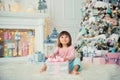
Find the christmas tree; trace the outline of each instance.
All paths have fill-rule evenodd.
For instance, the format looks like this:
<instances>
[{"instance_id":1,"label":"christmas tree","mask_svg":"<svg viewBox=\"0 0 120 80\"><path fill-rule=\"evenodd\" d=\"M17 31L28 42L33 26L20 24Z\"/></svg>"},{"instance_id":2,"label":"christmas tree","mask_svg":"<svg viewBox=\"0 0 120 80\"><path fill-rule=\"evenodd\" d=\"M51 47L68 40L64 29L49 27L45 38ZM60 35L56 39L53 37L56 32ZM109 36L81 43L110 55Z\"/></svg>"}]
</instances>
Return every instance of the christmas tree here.
<instances>
[{"instance_id":1,"label":"christmas tree","mask_svg":"<svg viewBox=\"0 0 120 80\"><path fill-rule=\"evenodd\" d=\"M83 53L84 56L89 56L100 55L100 57L103 53L110 52L120 52L120 0L112 0L112 1L107 0L101 1L103 0L97 1L94 0L90 1L86 0L83 4L83 7L81 9L83 18L80 24L80 28L79 33L77 37L78 42L75 48L77 52L82 53Z\"/></svg>"}]
</instances>

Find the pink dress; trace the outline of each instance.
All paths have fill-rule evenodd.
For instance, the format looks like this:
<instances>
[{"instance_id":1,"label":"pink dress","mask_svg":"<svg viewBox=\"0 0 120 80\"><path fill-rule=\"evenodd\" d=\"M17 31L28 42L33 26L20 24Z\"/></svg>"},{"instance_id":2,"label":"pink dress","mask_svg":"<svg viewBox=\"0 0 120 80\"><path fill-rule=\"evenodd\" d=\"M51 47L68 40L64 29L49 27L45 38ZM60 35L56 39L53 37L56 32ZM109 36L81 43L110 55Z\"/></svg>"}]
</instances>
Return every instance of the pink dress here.
<instances>
[{"instance_id":1,"label":"pink dress","mask_svg":"<svg viewBox=\"0 0 120 80\"><path fill-rule=\"evenodd\" d=\"M65 57L69 59L69 60L73 60L75 57L75 51L74 46L70 46L66 49L65 49L57 47L55 50L53 54L56 56L61 56L59 57L65 58Z\"/></svg>"}]
</instances>

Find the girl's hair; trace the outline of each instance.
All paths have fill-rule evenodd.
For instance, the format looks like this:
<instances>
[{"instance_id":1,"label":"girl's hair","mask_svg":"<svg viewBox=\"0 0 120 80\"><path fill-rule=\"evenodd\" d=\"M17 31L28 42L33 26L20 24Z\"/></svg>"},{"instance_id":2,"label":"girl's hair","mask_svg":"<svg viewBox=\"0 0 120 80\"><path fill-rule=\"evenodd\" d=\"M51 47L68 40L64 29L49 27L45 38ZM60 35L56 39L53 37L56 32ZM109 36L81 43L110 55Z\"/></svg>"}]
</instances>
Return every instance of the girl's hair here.
<instances>
[{"instance_id":1,"label":"girl's hair","mask_svg":"<svg viewBox=\"0 0 120 80\"><path fill-rule=\"evenodd\" d=\"M62 45L60 41L60 37L63 35L67 35L69 38L70 39L68 44L67 45L68 47L71 46L72 42L72 39L70 33L66 31L61 31L63 32L59 33L58 38L58 47L60 47L61 49Z\"/></svg>"}]
</instances>

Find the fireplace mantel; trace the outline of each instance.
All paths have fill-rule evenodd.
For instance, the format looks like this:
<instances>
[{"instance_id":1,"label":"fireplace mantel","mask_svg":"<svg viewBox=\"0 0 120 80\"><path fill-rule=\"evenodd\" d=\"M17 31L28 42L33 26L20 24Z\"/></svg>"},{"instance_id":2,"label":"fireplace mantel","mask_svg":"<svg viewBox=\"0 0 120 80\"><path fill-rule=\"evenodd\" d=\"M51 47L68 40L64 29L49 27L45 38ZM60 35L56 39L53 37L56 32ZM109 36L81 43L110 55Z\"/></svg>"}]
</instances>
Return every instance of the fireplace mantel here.
<instances>
[{"instance_id":1,"label":"fireplace mantel","mask_svg":"<svg viewBox=\"0 0 120 80\"><path fill-rule=\"evenodd\" d=\"M33 12L29 13L31 12L16 12L4 11L0 11L0 17L8 17L21 18L45 18L45 17L49 15L46 13Z\"/></svg>"},{"instance_id":2,"label":"fireplace mantel","mask_svg":"<svg viewBox=\"0 0 120 80\"><path fill-rule=\"evenodd\" d=\"M48 15L43 13L35 13L21 12L14 12L0 11L0 25L5 25L3 26L7 25L5 26L9 25L10 27L10 25L15 26L13 25L24 26L30 26L28 27L32 26L36 26L37 24L37 26L42 25L44 24L44 20L47 16L48 18Z\"/></svg>"},{"instance_id":3,"label":"fireplace mantel","mask_svg":"<svg viewBox=\"0 0 120 80\"><path fill-rule=\"evenodd\" d=\"M35 29L35 36L36 40L35 43L36 51L42 51L43 53L43 48L44 34L43 35L44 31L43 33L44 30L45 18L49 16L47 14L39 13L31 13L17 12L8 12L0 11L0 28L4 28L5 30L5 28L10 29Z\"/></svg>"}]
</instances>

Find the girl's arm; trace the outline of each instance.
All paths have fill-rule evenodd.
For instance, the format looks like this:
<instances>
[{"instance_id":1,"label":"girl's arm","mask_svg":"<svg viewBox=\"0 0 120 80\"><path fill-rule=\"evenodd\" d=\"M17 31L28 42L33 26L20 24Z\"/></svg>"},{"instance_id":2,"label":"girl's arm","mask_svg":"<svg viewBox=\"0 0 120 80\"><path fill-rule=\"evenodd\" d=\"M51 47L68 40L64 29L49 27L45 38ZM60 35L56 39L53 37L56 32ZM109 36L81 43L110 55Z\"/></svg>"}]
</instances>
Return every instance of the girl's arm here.
<instances>
[{"instance_id":1,"label":"girl's arm","mask_svg":"<svg viewBox=\"0 0 120 80\"><path fill-rule=\"evenodd\" d=\"M53 51L55 52L51 53L49 57L52 58L54 58L58 53L58 47Z\"/></svg>"},{"instance_id":2,"label":"girl's arm","mask_svg":"<svg viewBox=\"0 0 120 80\"><path fill-rule=\"evenodd\" d=\"M64 57L64 61L69 60L69 61L74 59L75 57L75 50L73 46L72 45L69 49L69 50L65 58Z\"/></svg>"}]
</instances>

